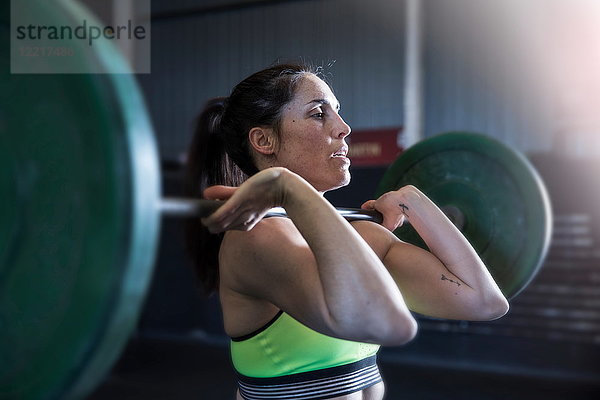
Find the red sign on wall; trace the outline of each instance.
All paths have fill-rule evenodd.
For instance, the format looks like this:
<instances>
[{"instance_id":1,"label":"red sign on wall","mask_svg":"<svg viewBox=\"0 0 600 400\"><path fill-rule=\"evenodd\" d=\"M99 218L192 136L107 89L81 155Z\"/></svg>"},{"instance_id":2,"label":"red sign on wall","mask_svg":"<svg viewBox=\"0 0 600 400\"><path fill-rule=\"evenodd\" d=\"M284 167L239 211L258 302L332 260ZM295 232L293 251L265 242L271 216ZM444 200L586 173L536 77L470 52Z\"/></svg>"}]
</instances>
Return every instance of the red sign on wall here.
<instances>
[{"instance_id":1,"label":"red sign on wall","mask_svg":"<svg viewBox=\"0 0 600 400\"><path fill-rule=\"evenodd\" d=\"M391 164L399 155L403 149L398 146L398 136L401 135L402 129L401 127L393 128L377 129L353 131L348 138L349 146L349 157L353 166L386 166Z\"/></svg>"}]
</instances>

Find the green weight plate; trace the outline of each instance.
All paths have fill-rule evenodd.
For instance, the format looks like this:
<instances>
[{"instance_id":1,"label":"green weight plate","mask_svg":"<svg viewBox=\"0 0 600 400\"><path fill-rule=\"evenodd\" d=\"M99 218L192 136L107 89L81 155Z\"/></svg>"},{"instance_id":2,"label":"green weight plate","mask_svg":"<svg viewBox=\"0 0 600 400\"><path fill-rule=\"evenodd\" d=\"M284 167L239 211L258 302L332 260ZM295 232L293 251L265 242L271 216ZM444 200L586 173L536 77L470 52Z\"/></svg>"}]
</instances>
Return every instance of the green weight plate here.
<instances>
[{"instance_id":1,"label":"green weight plate","mask_svg":"<svg viewBox=\"0 0 600 400\"><path fill-rule=\"evenodd\" d=\"M549 199L542 181L535 170L525 158L501 143L486 136L472 133L452 132L435 136L419 143L405 151L387 170L378 188L377 196L409 184L417 187L445 211L450 211L449 216L452 220L455 215L451 210L460 210L462 221L457 225L479 254L503 292L509 298L516 296L534 277L541 265L549 246L552 220ZM425 244L410 225L404 225L393 232L401 239L425 248Z\"/></svg>"},{"instance_id":2,"label":"green weight plate","mask_svg":"<svg viewBox=\"0 0 600 400\"><path fill-rule=\"evenodd\" d=\"M149 120L137 85L131 75L89 74L10 75L8 16L2 15L0 25L0 225L0 399L59 399L84 398L100 381L120 353L134 327L151 276L160 220L157 208L160 193L158 160ZM59 25L92 18L72 2L51 2L31 1L30 11L49 15ZM74 62L107 64L123 62L116 50L98 42L95 57Z\"/></svg>"}]
</instances>

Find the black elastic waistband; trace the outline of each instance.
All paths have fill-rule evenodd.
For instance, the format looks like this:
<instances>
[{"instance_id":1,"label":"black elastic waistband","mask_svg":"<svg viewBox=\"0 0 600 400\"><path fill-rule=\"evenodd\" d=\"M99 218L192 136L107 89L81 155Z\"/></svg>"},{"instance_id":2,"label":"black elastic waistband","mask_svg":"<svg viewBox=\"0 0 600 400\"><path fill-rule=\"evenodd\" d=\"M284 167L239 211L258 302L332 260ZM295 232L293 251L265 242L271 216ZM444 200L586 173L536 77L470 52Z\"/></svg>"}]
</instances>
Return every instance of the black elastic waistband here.
<instances>
[{"instance_id":1,"label":"black elastic waistband","mask_svg":"<svg viewBox=\"0 0 600 400\"><path fill-rule=\"evenodd\" d=\"M238 379L240 394L246 400L281 399L312 400L326 399L349 394L362 390L375 384L382 380L376 362L375 355L353 363L329 368L272 378L255 378L238 374Z\"/></svg>"}]
</instances>

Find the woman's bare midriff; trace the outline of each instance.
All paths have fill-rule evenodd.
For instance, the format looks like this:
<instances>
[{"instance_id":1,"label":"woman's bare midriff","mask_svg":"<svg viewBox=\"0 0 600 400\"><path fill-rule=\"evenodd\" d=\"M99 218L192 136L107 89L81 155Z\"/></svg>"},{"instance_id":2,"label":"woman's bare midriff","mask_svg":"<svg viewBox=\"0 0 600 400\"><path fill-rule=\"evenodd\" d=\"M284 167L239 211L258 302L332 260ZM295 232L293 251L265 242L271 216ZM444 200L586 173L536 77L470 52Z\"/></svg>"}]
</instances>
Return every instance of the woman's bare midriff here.
<instances>
[{"instance_id":1,"label":"woman's bare midriff","mask_svg":"<svg viewBox=\"0 0 600 400\"><path fill-rule=\"evenodd\" d=\"M332 398L330 400L382 400L384 396L385 390L384 382L380 382L372 386L361 391L353 393L348 395ZM238 390L236 397L236 400L243 400Z\"/></svg>"}]
</instances>

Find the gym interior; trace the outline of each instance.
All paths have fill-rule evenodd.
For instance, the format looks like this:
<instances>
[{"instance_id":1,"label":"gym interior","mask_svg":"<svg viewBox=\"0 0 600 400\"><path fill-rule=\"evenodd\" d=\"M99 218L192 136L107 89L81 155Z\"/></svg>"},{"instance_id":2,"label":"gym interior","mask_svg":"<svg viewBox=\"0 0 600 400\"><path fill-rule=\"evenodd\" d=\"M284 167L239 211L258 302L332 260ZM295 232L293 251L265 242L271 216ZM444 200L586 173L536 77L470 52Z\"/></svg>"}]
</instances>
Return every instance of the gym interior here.
<instances>
[{"instance_id":1,"label":"gym interior","mask_svg":"<svg viewBox=\"0 0 600 400\"><path fill-rule=\"evenodd\" d=\"M598 174L600 170L600 57L600 4L591 0L556 1L398 0L148 0L151 26L149 71L131 74L143 97L158 155L161 193L165 197L183 196L183 170L196 116L208 99L229 94L230 88L246 76L279 61L306 62L322 70L341 104L341 113L354 132L349 136L352 179L350 186L325 194L336 207L355 207L374 197L394 160L417 143L447 132L476 133L497 141L523 157L543 184L549 209L547 246L535 256L534 273L510 300L510 312L499 320L480 322L445 320L418 315L419 329L416 339L401 347L383 347L379 354L380 369L386 384L386 399L529 399L597 399L600 395L600 227ZM133 325L115 359L104 373L97 373L85 397L90 400L233 399L237 385L217 296L206 297L195 277L185 250L184 219L161 217L151 271ZM520 228L489 220L495 238L515 236ZM10 367L0 375L0 399L19 399L10 390ZM3 152L10 152L11 139L0 111ZM9 312L0 315L0 328L11 325ZM507 195L500 189L484 196L494 199ZM113 11L132 1L113 1ZM81 1L93 12L96 0ZM511 220L514 209L496 218ZM37 108L30 118L47 111Z\"/></svg>"}]
</instances>

